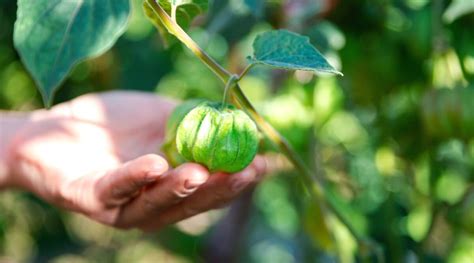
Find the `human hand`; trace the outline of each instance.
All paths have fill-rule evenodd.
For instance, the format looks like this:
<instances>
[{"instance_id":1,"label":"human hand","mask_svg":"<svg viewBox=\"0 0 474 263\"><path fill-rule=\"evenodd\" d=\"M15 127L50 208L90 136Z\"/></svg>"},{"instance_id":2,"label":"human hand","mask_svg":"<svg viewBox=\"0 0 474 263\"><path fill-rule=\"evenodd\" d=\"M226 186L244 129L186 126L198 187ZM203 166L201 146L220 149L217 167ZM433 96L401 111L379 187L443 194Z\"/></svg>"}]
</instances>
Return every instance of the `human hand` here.
<instances>
[{"instance_id":1,"label":"human hand","mask_svg":"<svg viewBox=\"0 0 474 263\"><path fill-rule=\"evenodd\" d=\"M11 172L9 184L31 191L51 203L83 214L102 223L120 228L139 228L143 230L156 230L160 228L205 211L223 206L234 198L248 186L257 182L265 169L264 159L257 156L251 165L241 172L232 175L217 173L211 176L205 167L194 163L186 163L174 169L170 169L166 160L155 153L163 141L166 121L175 105L173 101L150 94L135 92L111 92L107 93L82 96L70 102L58 105L48 111L42 110L32 113L28 122L15 135L8 149L8 162Z\"/></svg>"}]
</instances>

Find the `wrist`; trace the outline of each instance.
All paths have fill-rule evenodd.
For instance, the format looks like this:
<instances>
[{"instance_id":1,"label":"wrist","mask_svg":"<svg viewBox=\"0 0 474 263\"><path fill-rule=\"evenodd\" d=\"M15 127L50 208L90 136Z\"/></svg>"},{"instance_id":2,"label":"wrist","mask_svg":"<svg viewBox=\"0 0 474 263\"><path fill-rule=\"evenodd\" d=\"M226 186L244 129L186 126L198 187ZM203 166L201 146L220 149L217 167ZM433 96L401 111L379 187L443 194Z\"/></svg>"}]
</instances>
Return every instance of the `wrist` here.
<instances>
[{"instance_id":1,"label":"wrist","mask_svg":"<svg viewBox=\"0 0 474 263\"><path fill-rule=\"evenodd\" d=\"M4 112L0 111L0 189L7 187L12 185L14 180L12 171L11 158L12 153L14 150L14 138L27 122L29 118L28 113L14 113Z\"/></svg>"}]
</instances>

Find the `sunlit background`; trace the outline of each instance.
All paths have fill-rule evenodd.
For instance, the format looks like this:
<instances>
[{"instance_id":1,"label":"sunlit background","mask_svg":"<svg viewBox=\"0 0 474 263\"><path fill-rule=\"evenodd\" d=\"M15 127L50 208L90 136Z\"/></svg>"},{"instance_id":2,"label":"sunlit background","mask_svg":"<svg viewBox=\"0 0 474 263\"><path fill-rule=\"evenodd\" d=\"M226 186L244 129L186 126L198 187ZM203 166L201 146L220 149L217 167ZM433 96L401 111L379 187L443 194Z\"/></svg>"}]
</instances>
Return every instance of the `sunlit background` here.
<instances>
[{"instance_id":1,"label":"sunlit background","mask_svg":"<svg viewBox=\"0 0 474 263\"><path fill-rule=\"evenodd\" d=\"M334 77L303 72L284 72L255 67L241 83L243 90L260 111L292 144L318 174L325 177L340 203L356 228L380 244L386 262L435 262L474 263L474 13L463 14L463 9L450 6L454 1L433 0L362 0L354 1L332 0L268 0L260 11L251 13L241 0L219 0L212 3L209 13L196 19L190 35L214 57L233 72L239 72L246 64L245 58L252 53L251 44L257 33L276 28L287 28L310 37L312 42L345 77ZM203 214L158 233L145 235L137 231L117 231L50 206L28 193L9 191L0 193L0 262L197 262L209 260L217 253L231 253L234 260L241 262L335 262L337 257L342 262L375 261L377 256L360 248L344 226L334 219L332 228L336 242L330 241L316 220L314 205L305 196L297 174L291 170L272 175L230 209ZM108 53L77 66L58 93L55 103L66 101L86 93L118 89L141 90L181 99L200 97L216 100L222 100L222 83L189 52L176 42L166 50L155 28L143 17L140 0L132 0L133 11L128 30ZM41 97L13 47L12 38L13 24L16 17L16 0L0 0L0 109L26 111L42 107ZM227 221L238 225L238 230L229 237L223 233ZM221 247L221 238L233 240L231 248Z\"/></svg>"}]
</instances>

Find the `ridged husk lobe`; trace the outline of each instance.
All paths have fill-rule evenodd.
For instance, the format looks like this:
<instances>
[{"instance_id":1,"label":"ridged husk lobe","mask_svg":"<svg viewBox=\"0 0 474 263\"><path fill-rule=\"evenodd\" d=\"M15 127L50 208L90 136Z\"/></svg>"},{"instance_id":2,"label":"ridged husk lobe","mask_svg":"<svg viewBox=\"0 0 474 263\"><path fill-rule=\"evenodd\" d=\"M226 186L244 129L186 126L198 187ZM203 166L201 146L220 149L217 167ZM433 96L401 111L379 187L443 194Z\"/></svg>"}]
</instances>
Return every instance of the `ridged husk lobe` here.
<instances>
[{"instance_id":1,"label":"ridged husk lobe","mask_svg":"<svg viewBox=\"0 0 474 263\"><path fill-rule=\"evenodd\" d=\"M258 131L254 122L242 111L230 105L223 105L219 103L205 102L197 106L187 114L178 126L176 137L176 145L179 153L187 160L205 165L212 172L220 171L224 172L233 173L240 171L247 167L256 155L258 146Z\"/></svg>"}]
</instances>

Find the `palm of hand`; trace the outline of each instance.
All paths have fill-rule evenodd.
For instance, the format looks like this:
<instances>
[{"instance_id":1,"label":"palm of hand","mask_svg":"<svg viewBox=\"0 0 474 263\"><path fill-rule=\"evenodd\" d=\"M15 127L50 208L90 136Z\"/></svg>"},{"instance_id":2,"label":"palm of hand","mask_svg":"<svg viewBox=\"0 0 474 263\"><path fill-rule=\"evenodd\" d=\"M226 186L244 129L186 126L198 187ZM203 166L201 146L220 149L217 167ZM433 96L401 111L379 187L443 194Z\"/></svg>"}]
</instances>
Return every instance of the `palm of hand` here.
<instances>
[{"instance_id":1,"label":"palm of hand","mask_svg":"<svg viewBox=\"0 0 474 263\"><path fill-rule=\"evenodd\" d=\"M101 222L119 227L138 227L144 229L156 229L206 210L219 206L231 199L246 186L254 182L257 174L263 171L261 160L239 174L231 176L219 174L208 180L209 174L205 168L196 164L185 164L175 170L169 170L166 161L159 156L151 154L157 151L164 137L164 129L167 118L174 106L173 102L156 96L129 92L116 92L100 95L88 95L58 106L47 112L41 111L33 115L34 121L24 127L14 142L14 160L16 173L24 175L17 184L29 189L50 202L81 213Z\"/></svg>"}]
</instances>

